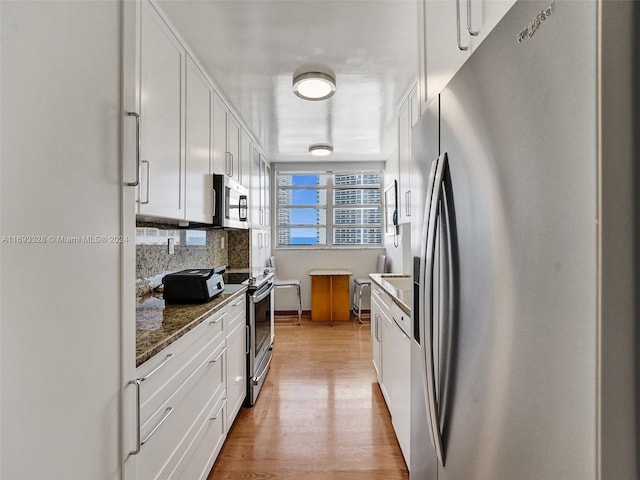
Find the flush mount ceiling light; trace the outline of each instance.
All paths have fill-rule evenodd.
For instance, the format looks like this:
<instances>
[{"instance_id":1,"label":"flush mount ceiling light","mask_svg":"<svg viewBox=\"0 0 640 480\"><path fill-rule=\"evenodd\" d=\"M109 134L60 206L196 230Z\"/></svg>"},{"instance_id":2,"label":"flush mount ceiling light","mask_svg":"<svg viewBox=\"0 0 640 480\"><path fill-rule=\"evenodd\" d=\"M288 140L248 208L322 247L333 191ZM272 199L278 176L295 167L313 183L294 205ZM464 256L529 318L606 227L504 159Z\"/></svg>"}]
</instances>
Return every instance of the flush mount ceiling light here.
<instances>
[{"instance_id":1,"label":"flush mount ceiling light","mask_svg":"<svg viewBox=\"0 0 640 480\"><path fill-rule=\"evenodd\" d=\"M329 145L323 144L318 144L309 146L309 152L312 156L319 157L325 157L331 155L333 152L333 147Z\"/></svg>"},{"instance_id":2,"label":"flush mount ceiling light","mask_svg":"<svg viewBox=\"0 0 640 480\"><path fill-rule=\"evenodd\" d=\"M295 94L302 99L315 101L327 99L335 93L336 87L335 78L330 74L319 72L307 72L295 76L293 80L293 89Z\"/></svg>"}]
</instances>

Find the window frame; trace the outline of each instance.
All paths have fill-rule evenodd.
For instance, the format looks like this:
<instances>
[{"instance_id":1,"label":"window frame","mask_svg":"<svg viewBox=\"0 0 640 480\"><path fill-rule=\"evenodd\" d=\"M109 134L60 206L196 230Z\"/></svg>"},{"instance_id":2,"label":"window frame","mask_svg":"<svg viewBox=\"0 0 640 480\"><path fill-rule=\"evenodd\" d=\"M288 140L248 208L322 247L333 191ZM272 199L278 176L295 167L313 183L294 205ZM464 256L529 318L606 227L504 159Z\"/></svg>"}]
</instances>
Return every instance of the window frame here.
<instances>
[{"instance_id":1,"label":"window frame","mask_svg":"<svg viewBox=\"0 0 640 480\"><path fill-rule=\"evenodd\" d=\"M380 169L360 170L351 169L342 171L313 170L309 171L287 170L279 170L275 172L275 216L274 220L275 228L275 249L279 250L294 249L360 249L364 248L377 249L384 247L384 221L383 216L384 198L384 172ZM281 228L325 228L326 244L290 244L286 245L280 244L279 238ZM281 208L325 210L325 225L280 224L279 215ZM354 244L336 244L334 234L335 228L378 228L380 232L380 242L369 244L358 243ZM362 210L377 207L380 212L380 224L334 224L334 210L343 209L355 209ZM303 206L280 203L280 188L291 190L325 190L325 205L311 205ZM379 204L345 205L334 205L336 191L345 189L358 190L378 190L380 200ZM327 175L326 185L312 185L280 186L278 180L281 175ZM336 186L334 181L336 175L348 175L350 174L372 174L380 176L380 183L372 185L352 185Z\"/></svg>"}]
</instances>

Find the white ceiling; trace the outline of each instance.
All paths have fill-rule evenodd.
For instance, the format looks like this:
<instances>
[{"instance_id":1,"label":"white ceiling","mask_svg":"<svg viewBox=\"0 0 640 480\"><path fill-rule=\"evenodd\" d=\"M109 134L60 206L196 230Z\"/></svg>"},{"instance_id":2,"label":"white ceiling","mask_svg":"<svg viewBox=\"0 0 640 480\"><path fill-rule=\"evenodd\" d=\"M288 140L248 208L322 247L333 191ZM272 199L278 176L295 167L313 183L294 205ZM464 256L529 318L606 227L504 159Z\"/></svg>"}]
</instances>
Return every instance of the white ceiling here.
<instances>
[{"instance_id":1,"label":"white ceiling","mask_svg":"<svg viewBox=\"0 0 640 480\"><path fill-rule=\"evenodd\" d=\"M347 161L385 160L396 146L393 124L396 107L417 77L417 17L415 0L158 0L159 4L216 83L263 146L272 162L309 160L308 146L317 143L331 143L335 153L328 160ZM311 102L300 99L292 91L292 76L308 69L314 70L321 67L336 74L337 93L328 100Z\"/></svg>"}]
</instances>

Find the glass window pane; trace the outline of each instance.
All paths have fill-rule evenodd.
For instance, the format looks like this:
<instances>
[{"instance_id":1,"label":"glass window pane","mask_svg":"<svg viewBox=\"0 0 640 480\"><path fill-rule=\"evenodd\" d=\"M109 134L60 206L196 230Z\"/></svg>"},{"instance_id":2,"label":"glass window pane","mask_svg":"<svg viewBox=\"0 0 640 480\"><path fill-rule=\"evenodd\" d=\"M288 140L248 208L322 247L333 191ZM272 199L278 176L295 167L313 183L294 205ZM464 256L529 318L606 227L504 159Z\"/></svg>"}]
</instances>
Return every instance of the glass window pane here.
<instances>
[{"instance_id":1,"label":"glass window pane","mask_svg":"<svg viewBox=\"0 0 640 480\"><path fill-rule=\"evenodd\" d=\"M277 179L277 186L326 186L329 175L328 174L308 173L300 173L298 174L278 174Z\"/></svg>"},{"instance_id":2,"label":"glass window pane","mask_svg":"<svg viewBox=\"0 0 640 480\"><path fill-rule=\"evenodd\" d=\"M278 211L278 224L281 225L326 225L326 210L314 208L280 208Z\"/></svg>"},{"instance_id":3,"label":"glass window pane","mask_svg":"<svg viewBox=\"0 0 640 480\"><path fill-rule=\"evenodd\" d=\"M317 205L322 206L326 205L326 190L304 189L278 189L278 204L282 206L284 205L301 206L315 206Z\"/></svg>"},{"instance_id":4,"label":"glass window pane","mask_svg":"<svg viewBox=\"0 0 640 480\"><path fill-rule=\"evenodd\" d=\"M335 174L334 179L334 183L336 186L349 185L363 186L368 185L373 185L380 186L382 178L380 173L344 173L342 174Z\"/></svg>"},{"instance_id":5,"label":"glass window pane","mask_svg":"<svg viewBox=\"0 0 640 480\"><path fill-rule=\"evenodd\" d=\"M338 225L357 224L372 224L381 225L381 208L336 208L334 211L334 224Z\"/></svg>"},{"instance_id":6,"label":"glass window pane","mask_svg":"<svg viewBox=\"0 0 640 480\"><path fill-rule=\"evenodd\" d=\"M334 192L334 205L338 206L341 205L376 205L381 203L380 189L336 189Z\"/></svg>"},{"instance_id":7,"label":"glass window pane","mask_svg":"<svg viewBox=\"0 0 640 480\"><path fill-rule=\"evenodd\" d=\"M278 228L278 245L326 245L326 228Z\"/></svg>"},{"instance_id":8,"label":"glass window pane","mask_svg":"<svg viewBox=\"0 0 640 480\"><path fill-rule=\"evenodd\" d=\"M334 228L334 244L339 245L350 245L365 244L370 245L382 243L382 232L381 228Z\"/></svg>"}]
</instances>

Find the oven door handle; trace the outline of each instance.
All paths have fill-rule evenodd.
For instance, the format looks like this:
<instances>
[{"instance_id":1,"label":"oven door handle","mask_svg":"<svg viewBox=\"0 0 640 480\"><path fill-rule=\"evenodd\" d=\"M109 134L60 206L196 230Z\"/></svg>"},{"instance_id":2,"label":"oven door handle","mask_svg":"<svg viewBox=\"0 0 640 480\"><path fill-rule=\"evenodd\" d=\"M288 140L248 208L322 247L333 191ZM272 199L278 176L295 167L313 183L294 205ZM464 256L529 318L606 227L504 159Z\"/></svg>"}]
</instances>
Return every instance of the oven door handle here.
<instances>
[{"instance_id":1,"label":"oven door handle","mask_svg":"<svg viewBox=\"0 0 640 480\"><path fill-rule=\"evenodd\" d=\"M259 375L252 377L252 383L257 386L267 372L269 368L273 357L270 354L267 364Z\"/></svg>"},{"instance_id":2,"label":"oven door handle","mask_svg":"<svg viewBox=\"0 0 640 480\"><path fill-rule=\"evenodd\" d=\"M269 296L273 289L273 284L271 284L270 287L266 288L263 292L256 292L256 294L252 295L249 296L250 301L255 304L258 303L264 299L268 296Z\"/></svg>"}]
</instances>

